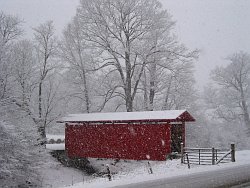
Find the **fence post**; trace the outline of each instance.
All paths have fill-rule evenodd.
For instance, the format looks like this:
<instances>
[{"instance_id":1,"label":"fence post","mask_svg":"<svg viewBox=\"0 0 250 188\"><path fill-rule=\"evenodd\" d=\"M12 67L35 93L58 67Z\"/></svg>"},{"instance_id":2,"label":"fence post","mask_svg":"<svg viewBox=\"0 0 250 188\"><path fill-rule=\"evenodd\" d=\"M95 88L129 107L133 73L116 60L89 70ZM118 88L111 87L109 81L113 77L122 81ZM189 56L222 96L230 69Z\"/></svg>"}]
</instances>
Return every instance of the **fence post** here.
<instances>
[{"instance_id":1,"label":"fence post","mask_svg":"<svg viewBox=\"0 0 250 188\"><path fill-rule=\"evenodd\" d=\"M235 162L235 144L231 144L231 161L234 162Z\"/></svg>"},{"instance_id":2,"label":"fence post","mask_svg":"<svg viewBox=\"0 0 250 188\"><path fill-rule=\"evenodd\" d=\"M212 165L215 165L215 148L213 146L212 151Z\"/></svg>"},{"instance_id":3,"label":"fence post","mask_svg":"<svg viewBox=\"0 0 250 188\"><path fill-rule=\"evenodd\" d=\"M149 161L148 162L149 174L153 174L153 171Z\"/></svg>"},{"instance_id":4,"label":"fence post","mask_svg":"<svg viewBox=\"0 0 250 188\"><path fill-rule=\"evenodd\" d=\"M189 170L190 168L190 164L187 152L186 154L187 161L188 167Z\"/></svg>"},{"instance_id":5,"label":"fence post","mask_svg":"<svg viewBox=\"0 0 250 188\"><path fill-rule=\"evenodd\" d=\"M216 157L215 159L217 162L218 158L218 149L216 149L215 151L216 153Z\"/></svg>"},{"instance_id":6,"label":"fence post","mask_svg":"<svg viewBox=\"0 0 250 188\"><path fill-rule=\"evenodd\" d=\"M184 163L184 145L185 144L181 143L181 163Z\"/></svg>"},{"instance_id":7,"label":"fence post","mask_svg":"<svg viewBox=\"0 0 250 188\"><path fill-rule=\"evenodd\" d=\"M108 164L106 165L107 169L107 176L110 182L111 180L112 182L111 173L111 172Z\"/></svg>"}]
</instances>

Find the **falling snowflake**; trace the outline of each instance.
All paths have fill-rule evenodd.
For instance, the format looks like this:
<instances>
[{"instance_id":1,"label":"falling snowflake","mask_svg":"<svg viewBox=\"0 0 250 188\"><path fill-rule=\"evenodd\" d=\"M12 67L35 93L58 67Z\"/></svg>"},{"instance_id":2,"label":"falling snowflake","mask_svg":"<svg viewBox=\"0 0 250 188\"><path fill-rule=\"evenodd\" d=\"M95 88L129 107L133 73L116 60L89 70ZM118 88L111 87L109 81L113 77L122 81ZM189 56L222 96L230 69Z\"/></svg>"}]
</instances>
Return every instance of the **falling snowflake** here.
<instances>
[{"instance_id":1,"label":"falling snowflake","mask_svg":"<svg viewBox=\"0 0 250 188\"><path fill-rule=\"evenodd\" d=\"M162 138L161 140L162 146L165 146L165 142Z\"/></svg>"}]
</instances>

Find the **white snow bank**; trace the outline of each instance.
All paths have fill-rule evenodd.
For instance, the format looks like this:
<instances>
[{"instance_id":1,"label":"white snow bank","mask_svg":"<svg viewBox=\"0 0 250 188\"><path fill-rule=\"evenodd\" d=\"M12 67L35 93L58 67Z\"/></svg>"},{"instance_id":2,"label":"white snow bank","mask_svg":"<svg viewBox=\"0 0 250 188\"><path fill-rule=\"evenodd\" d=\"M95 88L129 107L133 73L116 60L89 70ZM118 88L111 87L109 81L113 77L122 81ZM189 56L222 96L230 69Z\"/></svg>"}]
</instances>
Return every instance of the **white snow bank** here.
<instances>
[{"instance_id":1,"label":"white snow bank","mask_svg":"<svg viewBox=\"0 0 250 188\"><path fill-rule=\"evenodd\" d=\"M42 180L42 184L41 187L46 188L56 188L67 185L71 185L75 183L79 183L79 182L83 181L83 177L86 175L83 172L77 169L72 168L63 166L60 162L56 161L58 160L51 156L50 155L50 160L48 160L40 167L38 169L40 173L40 176Z\"/></svg>"},{"instance_id":2,"label":"white snow bank","mask_svg":"<svg viewBox=\"0 0 250 188\"><path fill-rule=\"evenodd\" d=\"M186 111L187 110L169 110L167 111L155 111L135 112L125 112L105 113L99 113L79 114L70 114L67 116L62 118L61 121L66 122L88 121L112 121L131 120L176 120L180 115Z\"/></svg>"},{"instance_id":3,"label":"white snow bank","mask_svg":"<svg viewBox=\"0 0 250 188\"><path fill-rule=\"evenodd\" d=\"M59 144L46 144L46 149L51 150L65 150L65 144L63 143Z\"/></svg>"},{"instance_id":4,"label":"white snow bank","mask_svg":"<svg viewBox=\"0 0 250 188\"><path fill-rule=\"evenodd\" d=\"M146 180L155 180L169 177L173 177L190 174L208 171L212 171L216 170L240 165L245 164L250 164L250 150L246 150L242 151L236 151L236 163L230 163L207 166L201 165L191 165L191 169L188 169L187 165L183 164L180 164L180 160L176 160L161 162L151 162L153 171L153 174L149 174L146 165L140 167L130 172L121 172L117 174L112 177L113 181L110 181L106 178L99 178L95 180L87 181L78 183L66 188L80 188L84 187L89 188L100 188L98 187L107 188L112 187L120 185L125 185L133 183L142 182Z\"/></svg>"}]
</instances>

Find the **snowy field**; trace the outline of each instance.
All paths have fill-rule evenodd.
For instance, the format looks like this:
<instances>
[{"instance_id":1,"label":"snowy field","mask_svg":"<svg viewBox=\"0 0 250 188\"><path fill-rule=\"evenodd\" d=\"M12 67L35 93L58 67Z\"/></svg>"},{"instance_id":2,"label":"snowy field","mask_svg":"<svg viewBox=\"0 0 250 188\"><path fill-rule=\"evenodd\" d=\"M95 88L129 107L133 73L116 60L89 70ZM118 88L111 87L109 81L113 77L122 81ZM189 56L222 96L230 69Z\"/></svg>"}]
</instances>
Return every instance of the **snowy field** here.
<instances>
[{"instance_id":1,"label":"snowy field","mask_svg":"<svg viewBox=\"0 0 250 188\"><path fill-rule=\"evenodd\" d=\"M47 169L44 169L44 187L67 188L80 188L84 187L93 188L100 188L98 187L106 188L115 186L120 185L124 185L139 182L153 180L170 177L174 177L178 176L202 172L209 171L236 166L244 164L250 164L250 150L245 150L236 152L236 162L234 163L221 164L212 166L207 166L191 165L191 169L188 169L187 165L183 164L180 164L180 159L176 160L171 160L159 162L150 161L153 170L153 174L149 174L148 168L147 161L121 161L115 164L113 160L100 160L92 159L90 160L92 164L95 163L99 167L106 168L105 163L110 165L111 172L115 173L112 177L112 181L108 181L108 177L96 177L88 176L77 170L71 168L67 168L62 166L58 164L56 165L54 164Z\"/></svg>"}]
</instances>

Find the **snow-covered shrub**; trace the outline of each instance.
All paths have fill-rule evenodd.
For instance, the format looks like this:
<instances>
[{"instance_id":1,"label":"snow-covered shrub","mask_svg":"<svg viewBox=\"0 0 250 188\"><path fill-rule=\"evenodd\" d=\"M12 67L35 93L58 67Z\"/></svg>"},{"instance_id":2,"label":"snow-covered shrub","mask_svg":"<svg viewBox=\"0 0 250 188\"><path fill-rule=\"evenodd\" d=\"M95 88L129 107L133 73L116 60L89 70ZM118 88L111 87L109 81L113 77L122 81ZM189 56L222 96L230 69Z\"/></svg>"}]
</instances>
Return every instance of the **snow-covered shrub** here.
<instances>
[{"instance_id":1,"label":"snow-covered shrub","mask_svg":"<svg viewBox=\"0 0 250 188\"><path fill-rule=\"evenodd\" d=\"M31 153L26 147L23 140L10 134L6 129L5 126L10 126L0 121L0 187L18 187L16 186L27 187L33 185L38 185L38 174L35 169L32 163L34 155L31 155Z\"/></svg>"},{"instance_id":2,"label":"snow-covered shrub","mask_svg":"<svg viewBox=\"0 0 250 188\"><path fill-rule=\"evenodd\" d=\"M68 167L71 167L79 169L85 172L90 175L97 173L97 169L92 166L87 158L73 158L75 159L68 158L64 151L52 151L51 154L54 157L64 165Z\"/></svg>"}]
</instances>

